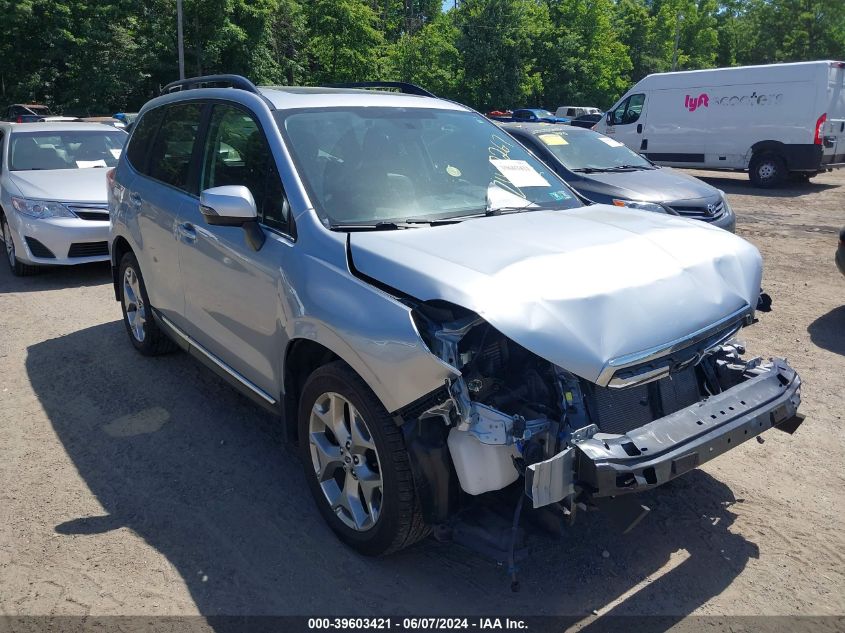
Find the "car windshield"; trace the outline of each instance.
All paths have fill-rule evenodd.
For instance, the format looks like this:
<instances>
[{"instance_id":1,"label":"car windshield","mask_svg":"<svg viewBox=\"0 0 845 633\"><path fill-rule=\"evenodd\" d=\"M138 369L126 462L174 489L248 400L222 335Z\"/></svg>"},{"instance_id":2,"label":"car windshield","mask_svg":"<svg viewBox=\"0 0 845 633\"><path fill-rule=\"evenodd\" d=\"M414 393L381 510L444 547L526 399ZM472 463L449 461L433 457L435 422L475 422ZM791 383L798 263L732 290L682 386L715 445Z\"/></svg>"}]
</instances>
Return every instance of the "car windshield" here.
<instances>
[{"instance_id":1,"label":"car windshield","mask_svg":"<svg viewBox=\"0 0 845 633\"><path fill-rule=\"evenodd\" d=\"M628 148L624 144L609 137L590 131L569 132L565 131L550 131L537 134L537 139L548 148L563 165L571 171L592 170L652 169L654 166L648 161Z\"/></svg>"},{"instance_id":2,"label":"car windshield","mask_svg":"<svg viewBox=\"0 0 845 633\"><path fill-rule=\"evenodd\" d=\"M552 172L504 132L484 118L472 112L416 108L351 107L302 110L278 113L279 123L318 213L332 225L361 224L374 225L381 222L418 220L424 222L509 211L568 208L582 206L570 189Z\"/></svg>"},{"instance_id":3,"label":"car windshield","mask_svg":"<svg viewBox=\"0 0 845 633\"><path fill-rule=\"evenodd\" d=\"M102 130L72 130L25 132L15 132L10 136L9 167L10 171L51 170L87 168L104 168L116 166L128 135L122 131L102 126Z\"/></svg>"}]
</instances>

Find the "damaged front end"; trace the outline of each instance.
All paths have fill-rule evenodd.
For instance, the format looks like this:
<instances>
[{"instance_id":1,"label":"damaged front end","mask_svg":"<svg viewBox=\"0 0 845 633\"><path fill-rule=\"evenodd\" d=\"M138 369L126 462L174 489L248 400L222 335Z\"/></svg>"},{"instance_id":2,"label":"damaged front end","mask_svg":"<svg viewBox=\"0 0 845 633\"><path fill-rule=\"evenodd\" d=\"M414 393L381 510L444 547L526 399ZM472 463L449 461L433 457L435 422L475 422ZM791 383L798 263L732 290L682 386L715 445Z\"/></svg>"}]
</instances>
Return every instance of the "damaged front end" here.
<instances>
[{"instance_id":1,"label":"damaged front end","mask_svg":"<svg viewBox=\"0 0 845 633\"><path fill-rule=\"evenodd\" d=\"M415 413L420 423L437 420L446 426L448 448L461 489L472 495L503 489L523 477L525 493L536 507L562 503L565 509L595 499L640 491L662 484L774 426L793 433L803 419L797 412L800 401L800 378L784 360L743 359L744 349L734 336L753 319L753 309L746 307L693 334L660 347L609 361L596 382L588 381L522 347L472 312L440 300L414 305L413 314L418 331L431 352L460 372L424 409Z\"/></svg>"}]
</instances>

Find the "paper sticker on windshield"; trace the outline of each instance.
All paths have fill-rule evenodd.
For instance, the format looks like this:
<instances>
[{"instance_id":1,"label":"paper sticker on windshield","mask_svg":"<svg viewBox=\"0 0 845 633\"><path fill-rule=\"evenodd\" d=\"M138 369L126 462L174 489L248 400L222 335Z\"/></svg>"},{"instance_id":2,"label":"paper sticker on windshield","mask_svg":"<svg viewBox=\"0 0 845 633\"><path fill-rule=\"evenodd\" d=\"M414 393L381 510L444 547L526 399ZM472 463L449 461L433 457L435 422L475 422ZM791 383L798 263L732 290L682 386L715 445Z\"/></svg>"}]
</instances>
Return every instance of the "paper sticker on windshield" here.
<instances>
[{"instance_id":1,"label":"paper sticker on windshield","mask_svg":"<svg viewBox=\"0 0 845 633\"><path fill-rule=\"evenodd\" d=\"M447 165L446 170L446 171L450 176L455 177L459 177L463 174L462 173L458 168L451 165Z\"/></svg>"},{"instance_id":2,"label":"paper sticker on windshield","mask_svg":"<svg viewBox=\"0 0 845 633\"><path fill-rule=\"evenodd\" d=\"M540 173L524 160L499 160L490 158L491 164L516 187L550 186Z\"/></svg>"},{"instance_id":3,"label":"paper sticker on windshield","mask_svg":"<svg viewBox=\"0 0 845 633\"><path fill-rule=\"evenodd\" d=\"M109 149L110 152L115 159L119 159L122 150L120 149Z\"/></svg>"},{"instance_id":4,"label":"paper sticker on windshield","mask_svg":"<svg viewBox=\"0 0 845 633\"><path fill-rule=\"evenodd\" d=\"M107 166L104 159L89 161L85 161L77 160L76 164L78 168L92 168L101 167L105 168Z\"/></svg>"},{"instance_id":5,"label":"paper sticker on windshield","mask_svg":"<svg viewBox=\"0 0 845 633\"><path fill-rule=\"evenodd\" d=\"M568 145L568 141L558 134L547 133L538 135L541 140L547 145L551 146L558 145Z\"/></svg>"},{"instance_id":6,"label":"paper sticker on windshield","mask_svg":"<svg viewBox=\"0 0 845 633\"><path fill-rule=\"evenodd\" d=\"M559 190L560 191L549 192L550 197L557 201L569 200L572 196L565 191Z\"/></svg>"},{"instance_id":7,"label":"paper sticker on windshield","mask_svg":"<svg viewBox=\"0 0 845 633\"><path fill-rule=\"evenodd\" d=\"M601 136L603 137L599 137L599 140L612 147L618 147L623 146L623 143L619 142L614 139Z\"/></svg>"}]
</instances>

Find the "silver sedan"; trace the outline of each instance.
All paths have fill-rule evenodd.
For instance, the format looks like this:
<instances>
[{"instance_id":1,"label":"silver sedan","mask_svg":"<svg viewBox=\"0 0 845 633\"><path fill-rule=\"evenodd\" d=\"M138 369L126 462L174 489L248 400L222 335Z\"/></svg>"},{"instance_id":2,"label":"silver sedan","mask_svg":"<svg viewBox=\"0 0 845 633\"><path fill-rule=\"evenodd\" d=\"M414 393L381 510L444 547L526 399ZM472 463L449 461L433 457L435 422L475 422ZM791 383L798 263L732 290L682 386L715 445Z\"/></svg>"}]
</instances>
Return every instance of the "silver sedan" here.
<instances>
[{"instance_id":1,"label":"silver sedan","mask_svg":"<svg viewBox=\"0 0 845 633\"><path fill-rule=\"evenodd\" d=\"M0 124L0 225L6 258L14 274L23 275L36 273L41 266L67 265L108 260L109 217L107 199L107 170L116 165L127 137L123 131L94 123L38 123L18 124Z\"/></svg>"}]
</instances>

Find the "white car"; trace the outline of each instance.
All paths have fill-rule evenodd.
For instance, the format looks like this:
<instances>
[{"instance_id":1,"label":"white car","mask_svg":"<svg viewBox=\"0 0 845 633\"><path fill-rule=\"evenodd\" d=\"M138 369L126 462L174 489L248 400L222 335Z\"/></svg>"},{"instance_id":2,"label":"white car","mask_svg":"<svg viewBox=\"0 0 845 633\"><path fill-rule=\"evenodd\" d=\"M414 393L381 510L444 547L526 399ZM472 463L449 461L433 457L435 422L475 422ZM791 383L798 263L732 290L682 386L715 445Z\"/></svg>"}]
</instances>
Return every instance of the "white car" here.
<instances>
[{"instance_id":1,"label":"white car","mask_svg":"<svg viewBox=\"0 0 845 633\"><path fill-rule=\"evenodd\" d=\"M577 106L559 106L555 112L555 116L573 119L586 115L593 114L601 114L601 110L595 107Z\"/></svg>"},{"instance_id":2,"label":"white car","mask_svg":"<svg viewBox=\"0 0 845 633\"><path fill-rule=\"evenodd\" d=\"M40 123L0 123L0 226L8 262L13 273L20 276L36 273L41 265L67 265L108 260L109 221L106 171L116 165L128 135L123 131L96 123Z\"/></svg>"}]
</instances>

